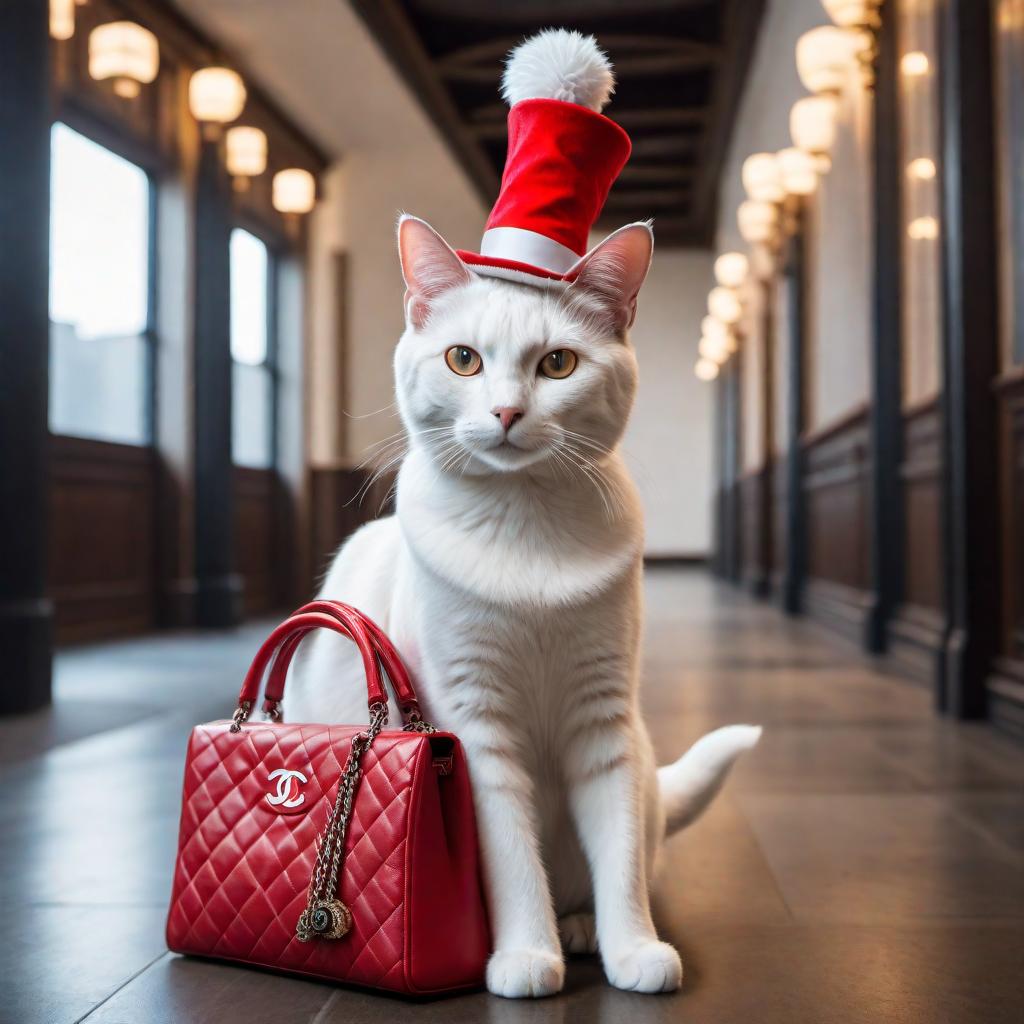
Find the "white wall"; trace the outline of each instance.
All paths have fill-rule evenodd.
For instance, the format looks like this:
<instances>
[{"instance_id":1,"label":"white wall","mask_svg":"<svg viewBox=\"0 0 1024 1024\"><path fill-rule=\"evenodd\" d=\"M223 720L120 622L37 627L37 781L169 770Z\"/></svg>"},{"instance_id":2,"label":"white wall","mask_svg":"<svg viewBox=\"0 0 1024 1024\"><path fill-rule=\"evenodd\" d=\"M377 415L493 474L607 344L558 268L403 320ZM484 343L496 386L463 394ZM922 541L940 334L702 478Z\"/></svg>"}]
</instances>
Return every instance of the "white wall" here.
<instances>
[{"instance_id":1,"label":"white wall","mask_svg":"<svg viewBox=\"0 0 1024 1024\"><path fill-rule=\"evenodd\" d=\"M477 248L487 212L438 138L429 136L407 146L397 139L390 146L355 149L326 177L326 199L317 210L313 252L312 302L317 311L312 338L313 464L359 463L377 443L400 429L396 416L386 408L393 402L392 352L403 328L403 287L395 241L395 223L402 210L428 219L456 248ZM338 307L332 263L333 252L340 247L348 254L347 310L348 364L347 402L342 410L334 384L338 379L336 317ZM343 450L337 445L336 417L346 415L347 444Z\"/></svg>"},{"instance_id":2,"label":"white wall","mask_svg":"<svg viewBox=\"0 0 1024 1024\"><path fill-rule=\"evenodd\" d=\"M712 254L707 251L658 249L656 242L653 266L639 298L638 315L631 333L639 364L640 383L637 401L624 443L624 454L642 495L646 519L646 554L657 556L706 554L710 547L710 527L712 472L713 389L694 376L700 321L705 311L707 293L712 276Z\"/></svg>"},{"instance_id":3,"label":"white wall","mask_svg":"<svg viewBox=\"0 0 1024 1024\"><path fill-rule=\"evenodd\" d=\"M870 286L871 248L870 218L871 196L871 98L852 71L840 98L832 172L821 180L817 194L811 200L806 234L808 302L807 345L807 426L818 429L844 416L867 398L871 303ZM736 209L746 196L740 179L743 160L753 152L772 151L791 145L788 122L792 103L807 94L796 73L795 50L797 39L810 28L831 23L819 0L769 0L722 176L717 237L719 251L745 247L736 225ZM744 396L744 418L749 427L744 462L751 469L750 445L756 432L750 416L757 413L749 386Z\"/></svg>"}]
</instances>

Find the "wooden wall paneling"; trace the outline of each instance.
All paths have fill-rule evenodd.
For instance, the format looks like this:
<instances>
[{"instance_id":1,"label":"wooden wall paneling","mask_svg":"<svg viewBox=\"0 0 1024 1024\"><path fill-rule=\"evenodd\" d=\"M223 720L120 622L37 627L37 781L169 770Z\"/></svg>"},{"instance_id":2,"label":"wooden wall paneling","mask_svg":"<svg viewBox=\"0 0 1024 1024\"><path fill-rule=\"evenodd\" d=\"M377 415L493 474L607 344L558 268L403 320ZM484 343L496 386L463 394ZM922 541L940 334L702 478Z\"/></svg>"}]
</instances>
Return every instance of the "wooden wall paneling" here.
<instances>
[{"instance_id":1,"label":"wooden wall paneling","mask_svg":"<svg viewBox=\"0 0 1024 1024\"><path fill-rule=\"evenodd\" d=\"M869 422L870 469L870 605L864 640L868 650L877 653L887 649L889 621L903 594L904 529L903 500L900 472L902 457L902 317L901 313L902 193L903 171L900 149L898 95L899 83L898 22L902 0L891 0L881 8L882 25L879 33L873 122L874 142L874 251L872 284L873 318Z\"/></svg>"},{"instance_id":2,"label":"wooden wall paneling","mask_svg":"<svg viewBox=\"0 0 1024 1024\"><path fill-rule=\"evenodd\" d=\"M763 520L761 505L762 493L762 473L760 469L753 469L745 472L738 478L736 487L738 498L741 541L740 548L742 559L741 577L743 584L756 594L759 588L763 569L761 543L761 531Z\"/></svg>"},{"instance_id":3,"label":"wooden wall paneling","mask_svg":"<svg viewBox=\"0 0 1024 1024\"><path fill-rule=\"evenodd\" d=\"M1003 602L998 656L987 686L989 714L996 723L1024 738L1024 183L1020 177L1024 159L1024 5L1021 0L996 0L993 6L994 36L997 45L995 75L998 122L999 245L1002 359L996 397L999 403L1000 467L999 479L1002 552L1000 590Z\"/></svg>"},{"instance_id":4,"label":"wooden wall paneling","mask_svg":"<svg viewBox=\"0 0 1024 1024\"><path fill-rule=\"evenodd\" d=\"M806 508L807 577L805 611L838 629L857 642L863 642L871 604L869 585L869 555L871 544L869 505L869 486L868 407L864 404L835 424L803 439L804 463L803 491Z\"/></svg>"},{"instance_id":5,"label":"wooden wall paneling","mask_svg":"<svg viewBox=\"0 0 1024 1024\"><path fill-rule=\"evenodd\" d=\"M938 682L937 706L958 718L983 716L986 709L986 679L998 648L999 588L998 495L996 465L997 438L992 387L998 373L997 271L995 231L991 35L991 8L988 0L943 0L940 61L943 149L942 230L944 309L942 422L944 445L944 591L946 607L945 678Z\"/></svg>"},{"instance_id":6,"label":"wooden wall paneling","mask_svg":"<svg viewBox=\"0 0 1024 1024\"><path fill-rule=\"evenodd\" d=\"M367 522L394 513L393 486L396 474L391 472L374 481L372 469L337 467L333 468L314 468L312 473L311 492L313 570L314 574L313 587L315 592L329 567L334 554L349 536Z\"/></svg>"},{"instance_id":7,"label":"wooden wall paneling","mask_svg":"<svg viewBox=\"0 0 1024 1024\"><path fill-rule=\"evenodd\" d=\"M999 389L1002 448L1001 471L1002 499L1000 503L1003 549L1001 562L1002 576L1000 581L1003 606L1000 649L987 682L989 712L996 723L1024 739L1024 371L1019 369L1003 376Z\"/></svg>"},{"instance_id":8,"label":"wooden wall paneling","mask_svg":"<svg viewBox=\"0 0 1024 1024\"><path fill-rule=\"evenodd\" d=\"M155 455L151 448L55 435L50 442L52 471L50 523L51 587L56 606L58 640L70 642L141 632L156 624L156 588Z\"/></svg>"},{"instance_id":9,"label":"wooden wall paneling","mask_svg":"<svg viewBox=\"0 0 1024 1024\"><path fill-rule=\"evenodd\" d=\"M907 412L903 418L903 460L900 467L900 500L903 535L899 543L904 555L899 602L891 609L887 624L887 649L902 669L932 687L942 675L945 652L945 619L943 581L943 532L942 499L943 457L942 424L938 399Z\"/></svg>"},{"instance_id":10,"label":"wooden wall paneling","mask_svg":"<svg viewBox=\"0 0 1024 1024\"><path fill-rule=\"evenodd\" d=\"M45 0L24 0L5 6L0 45L0 219L5 243L0 247L0 308L3 312L3 328L0 332L0 527L0 650L5 660L0 688L0 714L33 710L50 703L53 606L48 595L47 541L49 492L47 419L50 131L48 6Z\"/></svg>"},{"instance_id":11,"label":"wooden wall paneling","mask_svg":"<svg viewBox=\"0 0 1024 1024\"><path fill-rule=\"evenodd\" d=\"M282 548L283 534L281 521L283 509L280 481L275 470L235 466L233 470L234 508L234 551L235 567L243 586L243 606L246 615L262 614L281 608L285 602L283 572L289 562Z\"/></svg>"}]
</instances>

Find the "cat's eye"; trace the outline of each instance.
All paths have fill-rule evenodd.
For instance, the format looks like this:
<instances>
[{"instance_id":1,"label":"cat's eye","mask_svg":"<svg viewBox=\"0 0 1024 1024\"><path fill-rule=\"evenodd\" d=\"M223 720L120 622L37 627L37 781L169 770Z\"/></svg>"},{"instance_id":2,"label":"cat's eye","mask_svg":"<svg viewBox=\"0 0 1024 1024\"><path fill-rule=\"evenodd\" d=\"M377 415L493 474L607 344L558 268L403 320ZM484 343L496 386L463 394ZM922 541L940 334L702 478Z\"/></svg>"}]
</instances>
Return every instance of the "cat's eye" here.
<instances>
[{"instance_id":1,"label":"cat's eye","mask_svg":"<svg viewBox=\"0 0 1024 1024\"><path fill-rule=\"evenodd\" d=\"M553 379L564 379L571 375L577 366L577 356L571 350L563 349L548 353L542 360L539 367L539 371L543 376Z\"/></svg>"},{"instance_id":2,"label":"cat's eye","mask_svg":"<svg viewBox=\"0 0 1024 1024\"><path fill-rule=\"evenodd\" d=\"M452 346L445 354L446 363L452 371L461 376L471 376L479 373L482 367L482 360L478 353L472 349L464 346Z\"/></svg>"}]
</instances>

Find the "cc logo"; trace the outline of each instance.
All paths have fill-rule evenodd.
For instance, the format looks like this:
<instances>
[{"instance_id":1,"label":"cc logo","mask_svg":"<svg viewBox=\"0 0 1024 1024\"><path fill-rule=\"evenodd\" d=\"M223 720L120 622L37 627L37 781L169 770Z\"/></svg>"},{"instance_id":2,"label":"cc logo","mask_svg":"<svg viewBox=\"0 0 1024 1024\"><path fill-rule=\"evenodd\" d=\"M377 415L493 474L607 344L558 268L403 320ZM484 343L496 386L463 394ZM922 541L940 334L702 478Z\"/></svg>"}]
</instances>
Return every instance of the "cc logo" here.
<instances>
[{"instance_id":1,"label":"cc logo","mask_svg":"<svg viewBox=\"0 0 1024 1024\"><path fill-rule=\"evenodd\" d=\"M308 782L307 777L300 771L279 768L268 775L268 782L277 782L275 791L267 793L266 798L269 804L280 809L296 809L304 803L305 796L300 790L300 785Z\"/></svg>"}]
</instances>

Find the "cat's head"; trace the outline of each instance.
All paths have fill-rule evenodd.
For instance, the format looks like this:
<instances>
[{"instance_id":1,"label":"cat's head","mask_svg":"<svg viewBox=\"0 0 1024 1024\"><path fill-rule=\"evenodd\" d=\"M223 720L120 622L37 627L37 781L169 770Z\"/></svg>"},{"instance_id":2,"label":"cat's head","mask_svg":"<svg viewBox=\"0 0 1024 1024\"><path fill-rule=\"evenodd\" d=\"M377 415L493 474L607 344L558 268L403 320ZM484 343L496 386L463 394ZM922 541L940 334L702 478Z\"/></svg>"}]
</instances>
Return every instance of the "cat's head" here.
<instances>
[{"instance_id":1,"label":"cat's head","mask_svg":"<svg viewBox=\"0 0 1024 1024\"><path fill-rule=\"evenodd\" d=\"M404 216L399 225L399 250L406 287L406 329L396 350L395 364L398 405L413 444L430 451L440 466L462 473L512 472L561 460L598 462L617 444L625 428L636 390L637 366L626 332L635 315L637 295L649 268L653 242L651 228L643 223L628 225L607 238L586 256L572 284L545 288L482 277L471 271L429 224Z\"/></svg>"}]
</instances>

